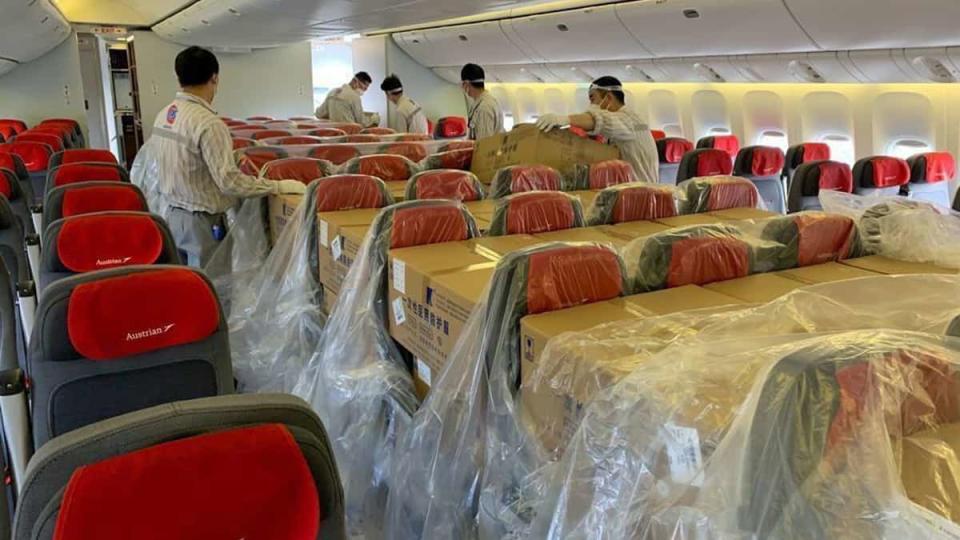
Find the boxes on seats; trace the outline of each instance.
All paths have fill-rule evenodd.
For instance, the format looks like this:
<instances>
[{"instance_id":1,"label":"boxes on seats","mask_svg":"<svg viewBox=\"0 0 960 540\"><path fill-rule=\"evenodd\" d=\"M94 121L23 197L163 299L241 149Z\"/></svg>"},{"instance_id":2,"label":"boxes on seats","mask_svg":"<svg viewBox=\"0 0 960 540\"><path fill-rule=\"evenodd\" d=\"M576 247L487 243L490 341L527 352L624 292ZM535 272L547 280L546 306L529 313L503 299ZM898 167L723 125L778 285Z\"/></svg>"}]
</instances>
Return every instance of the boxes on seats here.
<instances>
[{"instance_id":1,"label":"boxes on seats","mask_svg":"<svg viewBox=\"0 0 960 540\"><path fill-rule=\"evenodd\" d=\"M844 265L884 275L913 274L957 274L958 270L938 266L931 263L926 263L903 261L892 259L884 256L876 255L842 261Z\"/></svg>"},{"instance_id":2,"label":"boxes on seats","mask_svg":"<svg viewBox=\"0 0 960 540\"><path fill-rule=\"evenodd\" d=\"M271 244L275 244L286 225L292 217L304 196L301 194L276 194L268 196L268 213L270 240Z\"/></svg>"},{"instance_id":3,"label":"boxes on seats","mask_svg":"<svg viewBox=\"0 0 960 540\"><path fill-rule=\"evenodd\" d=\"M346 275L357 256L361 245L379 209L359 209L336 212L318 212L317 221L318 262L320 283L324 286L325 304L332 303L334 297L339 293Z\"/></svg>"},{"instance_id":4,"label":"boxes on seats","mask_svg":"<svg viewBox=\"0 0 960 540\"><path fill-rule=\"evenodd\" d=\"M564 130L557 130L545 133L539 130L533 124L516 126L513 130L482 139L475 143L471 169L481 182L490 184L497 170L511 165L534 164L549 165L565 175L573 175L578 164L587 164L619 158L619 150L615 147L584 138Z\"/></svg>"}]
</instances>

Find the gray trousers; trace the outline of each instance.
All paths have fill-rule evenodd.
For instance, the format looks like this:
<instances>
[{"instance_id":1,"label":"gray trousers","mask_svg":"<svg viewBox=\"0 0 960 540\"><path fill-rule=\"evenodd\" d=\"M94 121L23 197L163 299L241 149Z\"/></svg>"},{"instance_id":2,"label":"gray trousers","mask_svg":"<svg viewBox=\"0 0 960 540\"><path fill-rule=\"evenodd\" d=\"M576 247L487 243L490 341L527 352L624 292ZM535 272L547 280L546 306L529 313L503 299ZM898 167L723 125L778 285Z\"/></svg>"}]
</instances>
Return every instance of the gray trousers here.
<instances>
[{"instance_id":1,"label":"gray trousers","mask_svg":"<svg viewBox=\"0 0 960 540\"><path fill-rule=\"evenodd\" d=\"M219 246L227 231L227 222L225 214L212 214L204 212L194 212L175 207L170 207L168 215L168 222L173 238L182 257L187 265L197 268L203 269L207 264ZM214 236L214 227L219 227L222 232L219 239Z\"/></svg>"}]
</instances>

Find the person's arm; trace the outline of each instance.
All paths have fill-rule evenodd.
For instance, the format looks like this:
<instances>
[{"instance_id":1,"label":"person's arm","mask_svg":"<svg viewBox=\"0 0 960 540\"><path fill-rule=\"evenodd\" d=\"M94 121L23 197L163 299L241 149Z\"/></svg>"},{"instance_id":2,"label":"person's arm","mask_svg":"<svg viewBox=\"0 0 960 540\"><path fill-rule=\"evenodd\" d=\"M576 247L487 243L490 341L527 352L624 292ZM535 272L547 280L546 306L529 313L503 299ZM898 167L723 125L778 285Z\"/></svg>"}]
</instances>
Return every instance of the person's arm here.
<instances>
[{"instance_id":1,"label":"person's arm","mask_svg":"<svg viewBox=\"0 0 960 540\"><path fill-rule=\"evenodd\" d=\"M609 139L622 140L632 140L637 138L637 134L627 122L628 118L624 115L597 108L584 113L571 115L569 119L571 126L579 127L595 135L603 135Z\"/></svg>"},{"instance_id":2,"label":"person's arm","mask_svg":"<svg viewBox=\"0 0 960 540\"><path fill-rule=\"evenodd\" d=\"M426 117L421 110L416 113L408 126L408 132L414 133L429 134L429 125Z\"/></svg>"},{"instance_id":3,"label":"person's arm","mask_svg":"<svg viewBox=\"0 0 960 540\"><path fill-rule=\"evenodd\" d=\"M277 193L280 185L276 182L246 175L241 172L234 161L230 136L226 125L221 122L212 122L200 136L200 148L205 162L215 183L225 195L243 198L253 197Z\"/></svg>"},{"instance_id":4,"label":"person's arm","mask_svg":"<svg viewBox=\"0 0 960 540\"><path fill-rule=\"evenodd\" d=\"M488 106L483 102L474 114L474 138L477 140L497 134L497 122L496 115L500 113L492 107Z\"/></svg>"}]
</instances>

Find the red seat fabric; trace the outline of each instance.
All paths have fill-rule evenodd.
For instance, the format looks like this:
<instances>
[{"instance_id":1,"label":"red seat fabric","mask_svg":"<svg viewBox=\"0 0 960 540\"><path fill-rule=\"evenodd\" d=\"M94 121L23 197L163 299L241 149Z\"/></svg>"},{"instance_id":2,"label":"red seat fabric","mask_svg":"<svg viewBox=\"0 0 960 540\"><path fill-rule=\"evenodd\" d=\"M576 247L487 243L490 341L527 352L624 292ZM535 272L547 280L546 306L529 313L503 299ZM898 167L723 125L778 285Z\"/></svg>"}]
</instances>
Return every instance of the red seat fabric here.
<instances>
[{"instance_id":1,"label":"red seat fabric","mask_svg":"<svg viewBox=\"0 0 960 540\"><path fill-rule=\"evenodd\" d=\"M397 136L395 140L398 142L418 142L434 140L432 136L428 134L410 133L405 133Z\"/></svg>"},{"instance_id":2,"label":"red seat fabric","mask_svg":"<svg viewBox=\"0 0 960 540\"><path fill-rule=\"evenodd\" d=\"M635 186L625 186L617 190L617 197L613 209L613 223L622 223L636 221L654 220L677 216L677 207L673 190L654 185L637 185Z\"/></svg>"},{"instance_id":3,"label":"red seat fabric","mask_svg":"<svg viewBox=\"0 0 960 540\"><path fill-rule=\"evenodd\" d=\"M58 167L51 172L54 187L58 187L69 184L92 181L112 181L121 182L124 178L119 166L102 163L73 163Z\"/></svg>"},{"instance_id":4,"label":"red seat fabric","mask_svg":"<svg viewBox=\"0 0 960 540\"><path fill-rule=\"evenodd\" d=\"M731 179L714 182L711 186L707 206L708 211L715 211L734 208L756 208L759 200L758 192L755 186L751 183L743 179Z\"/></svg>"},{"instance_id":5,"label":"red seat fabric","mask_svg":"<svg viewBox=\"0 0 960 540\"><path fill-rule=\"evenodd\" d=\"M325 178L317 184L315 193L317 212L327 212L366 208L381 208L387 204L386 187L382 180L371 176L359 175L338 175Z\"/></svg>"},{"instance_id":6,"label":"red seat fabric","mask_svg":"<svg viewBox=\"0 0 960 540\"><path fill-rule=\"evenodd\" d=\"M408 208L399 208L395 210L390 235L390 249L394 249L413 246L466 240L470 238L470 229L463 210L457 206L417 206Z\"/></svg>"},{"instance_id":7,"label":"red seat fabric","mask_svg":"<svg viewBox=\"0 0 960 540\"><path fill-rule=\"evenodd\" d=\"M624 291L624 279L621 263L617 254L609 249L599 246L589 245L553 249L531 254L529 260L529 269L526 298L528 314L542 313L612 299L622 295Z\"/></svg>"},{"instance_id":8,"label":"red seat fabric","mask_svg":"<svg viewBox=\"0 0 960 540\"><path fill-rule=\"evenodd\" d=\"M793 218L798 230L798 266L806 266L841 260L848 257L853 247L856 229L856 225L853 220L845 216L810 212L797 214Z\"/></svg>"},{"instance_id":9,"label":"red seat fabric","mask_svg":"<svg viewBox=\"0 0 960 540\"><path fill-rule=\"evenodd\" d=\"M340 130L344 132L348 135L360 134L364 127L359 124L353 123L327 123L322 125L322 127L327 128L332 128Z\"/></svg>"},{"instance_id":10,"label":"red seat fabric","mask_svg":"<svg viewBox=\"0 0 960 540\"><path fill-rule=\"evenodd\" d=\"M306 145L321 144L325 142L322 138L313 136L295 135L291 136L278 138L272 141L271 144L282 145Z\"/></svg>"},{"instance_id":11,"label":"red seat fabric","mask_svg":"<svg viewBox=\"0 0 960 540\"><path fill-rule=\"evenodd\" d=\"M253 175L258 175L263 166L269 162L279 159L286 158L288 155L286 151L279 147L258 146L239 150L240 160L240 170L246 174Z\"/></svg>"},{"instance_id":12,"label":"red seat fabric","mask_svg":"<svg viewBox=\"0 0 960 540\"><path fill-rule=\"evenodd\" d=\"M529 191L559 191L561 188L561 177L558 171L549 166L539 165L533 165L531 166L517 166L509 168L510 188L511 193L519 193Z\"/></svg>"},{"instance_id":13,"label":"red seat fabric","mask_svg":"<svg viewBox=\"0 0 960 540\"><path fill-rule=\"evenodd\" d=\"M664 163L671 164L680 163L684 155L694 149L693 143L683 138L678 138L672 137L658 140L657 144L659 159L660 163Z\"/></svg>"},{"instance_id":14,"label":"red seat fabric","mask_svg":"<svg viewBox=\"0 0 960 540\"><path fill-rule=\"evenodd\" d=\"M309 131L308 135L312 136L321 137L343 137L347 135L345 131L335 128L314 128Z\"/></svg>"},{"instance_id":15,"label":"red seat fabric","mask_svg":"<svg viewBox=\"0 0 960 540\"><path fill-rule=\"evenodd\" d=\"M854 185L863 188L885 188L901 186L909 182L911 175L910 167L905 160L889 156L872 156L858 161L855 165L853 172Z\"/></svg>"},{"instance_id":16,"label":"red seat fabric","mask_svg":"<svg viewBox=\"0 0 960 540\"><path fill-rule=\"evenodd\" d=\"M478 186L477 178L472 174L466 171L454 170L434 170L421 173L410 180L414 183L414 199L443 199L463 201L473 201L481 199L483 195Z\"/></svg>"},{"instance_id":17,"label":"red seat fabric","mask_svg":"<svg viewBox=\"0 0 960 540\"><path fill-rule=\"evenodd\" d=\"M223 121L228 127L229 128L235 127L242 126L246 125L246 122L241 120L225 119Z\"/></svg>"},{"instance_id":18,"label":"red seat fabric","mask_svg":"<svg viewBox=\"0 0 960 540\"><path fill-rule=\"evenodd\" d=\"M371 128L366 128L361 131L361 134L384 135L391 135L396 133L396 131L390 128L382 127L369 127Z\"/></svg>"},{"instance_id":19,"label":"red seat fabric","mask_svg":"<svg viewBox=\"0 0 960 540\"><path fill-rule=\"evenodd\" d=\"M251 124L243 123L245 124L230 127L229 131L233 132L240 131L261 131L270 129L266 126L261 124Z\"/></svg>"},{"instance_id":20,"label":"red seat fabric","mask_svg":"<svg viewBox=\"0 0 960 540\"><path fill-rule=\"evenodd\" d=\"M474 149L475 145L475 141L465 140L461 140L457 141L452 141L446 144L441 148L441 152L449 152L457 150L470 150Z\"/></svg>"},{"instance_id":21,"label":"red seat fabric","mask_svg":"<svg viewBox=\"0 0 960 540\"><path fill-rule=\"evenodd\" d=\"M403 156L378 154L357 157L345 166L347 172L357 174L374 176L386 182L397 181L407 181L416 171L416 165Z\"/></svg>"},{"instance_id":22,"label":"red seat fabric","mask_svg":"<svg viewBox=\"0 0 960 540\"><path fill-rule=\"evenodd\" d=\"M381 141L380 136L372 134L353 134L345 136L344 142L349 143L376 143Z\"/></svg>"},{"instance_id":23,"label":"red seat fabric","mask_svg":"<svg viewBox=\"0 0 960 540\"><path fill-rule=\"evenodd\" d=\"M765 146L752 146L741 149L738 155L734 167L734 174L744 176L765 177L778 175L782 172L785 161L784 153L778 148Z\"/></svg>"},{"instance_id":24,"label":"red seat fabric","mask_svg":"<svg viewBox=\"0 0 960 540\"><path fill-rule=\"evenodd\" d=\"M286 130L270 129L265 129L263 130L258 130L252 133L251 136L254 140L260 140L270 138L290 136L292 133Z\"/></svg>"},{"instance_id":25,"label":"red seat fabric","mask_svg":"<svg viewBox=\"0 0 960 540\"><path fill-rule=\"evenodd\" d=\"M398 142L384 146L379 153L400 155L406 157L414 162L418 162L424 159L427 155L426 147L422 144L414 142Z\"/></svg>"},{"instance_id":26,"label":"red seat fabric","mask_svg":"<svg viewBox=\"0 0 960 540\"><path fill-rule=\"evenodd\" d=\"M57 255L61 263L73 273L82 273L122 266L156 263L164 250L164 236L150 214L86 214L65 219L57 239Z\"/></svg>"},{"instance_id":27,"label":"red seat fabric","mask_svg":"<svg viewBox=\"0 0 960 540\"><path fill-rule=\"evenodd\" d=\"M234 150L245 148L258 145L254 139L237 137L232 137L232 146Z\"/></svg>"},{"instance_id":28,"label":"red seat fabric","mask_svg":"<svg viewBox=\"0 0 960 540\"><path fill-rule=\"evenodd\" d=\"M636 182L637 178L631 165L627 162L620 160L609 160L591 164L589 168L589 178L588 189L593 190L598 190L621 184Z\"/></svg>"},{"instance_id":29,"label":"red seat fabric","mask_svg":"<svg viewBox=\"0 0 960 540\"><path fill-rule=\"evenodd\" d=\"M513 195L507 198L506 234L536 234L572 228L576 226L576 214L571 196L561 192L528 192Z\"/></svg>"},{"instance_id":30,"label":"red seat fabric","mask_svg":"<svg viewBox=\"0 0 960 540\"><path fill-rule=\"evenodd\" d=\"M435 131L436 136L440 138L452 138L463 137L467 135L467 119L463 117L452 116L438 119Z\"/></svg>"},{"instance_id":31,"label":"red seat fabric","mask_svg":"<svg viewBox=\"0 0 960 540\"><path fill-rule=\"evenodd\" d=\"M359 151L355 146L344 144L326 144L311 149L308 155L313 158L322 159L338 165L345 163L361 155Z\"/></svg>"},{"instance_id":32,"label":"red seat fabric","mask_svg":"<svg viewBox=\"0 0 960 540\"><path fill-rule=\"evenodd\" d=\"M111 151L103 149L68 149L60 153L60 165L83 162L90 163L99 163L120 164Z\"/></svg>"},{"instance_id":33,"label":"red seat fabric","mask_svg":"<svg viewBox=\"0 0 960 540\"><path fill-rule=\"evenodd\" d=\"M13 130L15 134L23 132L27 130L28 128L27 124L22 120L3 118L5 119L0 119L0 125L6 126L10 126Z\"/></svg>"},{"instance_id":34,"label":"red seat fabric","mask_svg":"<svg viewBox=\"0 0 960 540\"><path fill-rule=\"evenodd\" d=\"M656 140L661 140L666 138L666 133L662 130L651 130L651 134L655 141Z\"/></svg>"},{"instance_id":35,"label":"red seat fabric","mask_svg":"<svg viewBox=\"0 0 960 540\"><path fill-rule=\"evenodd\" d=\"M314 540L318 537L322 515L315 481L300 447L288 429L279 423L255 426L210 433L159 444L81 467L75 471L65 489L54 536L54 540L165 540L177 538Z\"/></svg>"},{"instance_id":36,"label":"red seat fabric","mask_svg":"<svg viewBox=\"0 0 960 540\"><path fill-rule=\"evenodd\" d=\"M735 158L739 152L740 148L740 144L739 140L736 136L732 135L721 135L705 137L699 140L696 148L709 148L721 150L728 154L731 159Z\"/></svg>"},{"instance_id":37,"label":"red seat fabric","mask_svg":"<svg viewBox=\"0 0 960 540\"><path fill-rule=\"evenodd\" d=\"M472 147L446 151L428 156L425 160L426 168L431 169L450 169L469 170L471 167L474 148Z\"/></svg>"},{"instance_id":38,"label":"red seat fabric","mask_svg":"<svg viewBox=\"0 0 960 540\"><path fill-rule=\"evenodd\" d=\"M63 218L92 213L110 211L131 211L140 212L148 210L136 188L129 184L123 183L110 186L82 186L78 185L66 191L63 196L61 212Z\"/></svg>"},{"instance_id":39,"label":"red seat fabric","mask_svg":"<svg viewBox=\"0 0 960 540\"><path fill-rule=\"evenodd\" d=\"M749 248L745 242L735 238L705 237L683 239L673 243L666 287L671 288L687 285L701 285L748 276L750 272L750 261Z\"/></svg>"},{"instance_id":40,"label":"red seat fabric","mask_svg":"<svg viewBox=\"0 0 960 540\"><path fill-rule=\"evenodd\" d=\"M23 142L36 142L48 145L54 152L58 152L64 150L64 139L59 135L53 133L29 130L16 136L16 141Z\"/></svg>"},{"instance_id":41,"label":"red seat fabric","mask_svg":"<svg viewBox=\"0 0 960 540\"><path fill-rule=\"evenodd\" d=\"M275 119L269 116L264 116L260 115L262 116L255 116L247 117L246 120L252 122L265 122L274 120Z\"/></svg>"},{"instance_id":42,"label":"red seat fabric","mask_svg":"<svg viewBox=\"0 0 960 540\"><path fill-rule=\"evenodd\" d=\"M956 163L953 155L948 152L928 152L911 157L908 161L911 169L911 183L925 183L930 184L953 180L956 176Z\"/></svg>"},{"instance_id":43,"label":"red seat fabric","mask_svg":"<svg viewBox=\"0 0 960 540\"><path fill-rule=\"evenodd\" d=\"M10 153L19 156L26 168L28 172L40 172L48 169L50 161L53 151L48 145L34 142L13 142L9 143L0 144L0 153Z\"/></svg>"},{"instance_id":44,"label":"red seat fabric","mask_svg":"<svg viewBox=\"0 0 960 540\"><path fill-rule=\"evenodd\" d=\"M331 164L322 160L308 157L304 158L295 158L287 158L271 161L264 165L261 170L261 177L274 180L283 180L287 179L298 180L307 185L314 180L326 176L331 168Z\"/></svg>"}]
</instances>

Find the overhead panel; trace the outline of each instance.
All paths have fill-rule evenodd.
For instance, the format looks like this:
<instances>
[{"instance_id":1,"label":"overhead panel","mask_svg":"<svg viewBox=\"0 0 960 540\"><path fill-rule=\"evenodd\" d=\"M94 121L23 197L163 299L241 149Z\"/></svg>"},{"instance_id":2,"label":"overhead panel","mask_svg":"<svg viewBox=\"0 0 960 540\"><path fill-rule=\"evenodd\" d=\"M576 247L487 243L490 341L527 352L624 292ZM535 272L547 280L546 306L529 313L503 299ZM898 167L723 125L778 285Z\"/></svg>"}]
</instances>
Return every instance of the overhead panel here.
<instances>
[{"instance_id":1,"label":"overhead panel","mask_svg":"<svg viewBox=\"0 0 960 540\"><path fill-rule=\"evenodd\" d=\"M8 0L0 0L0 37L0 56L21 63L29 62L41 56L63 42L71 33L69 22L46 0L32 2L25 0L14 1Z\"/></svg>"},{"instance_id":2,"label":"overhead panel","mask_svg":"<svg viewBox=\"0 0 960 540\"><path fill-rule=\"evenodd\" d=\"M902 49L888 49L882 50L854 51L839 53L841 60L845 62L852 73L863 82L871 83L894 82L908 82L915 80L914 73L902 71L898 58L902 58Z\"/></svg>"},{"instance_id":3,"label":"overhead panel","mask_svg":"<svg viewBox=\"0 0 960 540\"><path fill-rule=\"evenodd\" d=\"M900 63L902 70L913 74L918 82L928 82L951 83L960 81L960 58L956 54L960 49L943 47L935 48L913 49L904 49L901 57L895 57Z\"/></svg>"},{"instance_id":4,"label":"overhead panel","mask_svg":"<svg viewBox=\"0 0 960 540\"><path fill-rule=\"evenodd\" d=\"M699 56L726 54L752 54L813 50L815 46L799 27L780 1L763 0L642 0L618 5L616 11L624 26L652 53L660 57ZM606 36L600 35L595 38L602 40Z\"/></svg>"},{"instance_id":5,"label":"overhead panel","mask_svg":"<svg viewBox=\"0 0 960 540\"><path fill-rule=\"evenodd\" d=\"M14 69L17 65L16 63L5 60L0 59L0 76Z\"/></svg>"},{"instance_id":6,"label":"overhead panel","mask_svg":"<svg viewBox=\"0 0 960 540\"><path fill-rule=\"evenodd\" d=\"M504 34L498 21L487 22L429 30L425 32L427 38L436 50L433 57L436 65L461 65L468 61L482 64L522 64L532 61Z\"/></svg>"},{"instance_id":7,"label":"overhead panel","mask_svg":"<svg viewBox=\"0 0 960 540\"><path fill-rule=\"evenodd\" d=\"M442 79L458 85L461 83L460 76L460 67L438 67L431 70Z\"/></svg>"},{"instance_id":8,"label":"overhead panel","mask_svg":"<svg viewBox=\"0 0 960 540\"><path fill-rule=\"evenodd\" d=\"M595 62L583 64L582 70L590 75L592 80L604 76L613 76L625 83L630 82L657 82L669 80L669 74L656 65L654 60L632 59L615 62Z\"/></svg>"},{"instance_id":9,"label":"overhead panel","mask_svg":"<svg viewBox=\"0 0 960 540\"><path fill-rule=\"evenodd\" d=\"M960 3L955 0L911 0L907 2L888 0L783 0L804 30L824 49L835 50L944 46L957 44L957 22L960 18Z\"/></svg>"},{"instance_id":10,"label":"overhead panel","mask_svg":"<svg viewBox=\"0 0 960 540\"><path fill-rule=\"evenodd\" d=\"M504 30L517 46L523 49L530 57L542 62L568 62L589 61L597 59L621 59L640 58L652 56L634 36L627 31L617 16L615 6L609 5L517 18L503 21Z\"/></svg>"},{"instance_id":11,"label":"overhead panel","mask_svg":"<svg viewBox=\"0 0 960 540\"><path fill-rule=\"evenodd\" d=\"M135 26L147 26L158 22L190 3L190 0L56 0L56 5L66 18L74 23Z\"/></svg>"}]
</instances>

